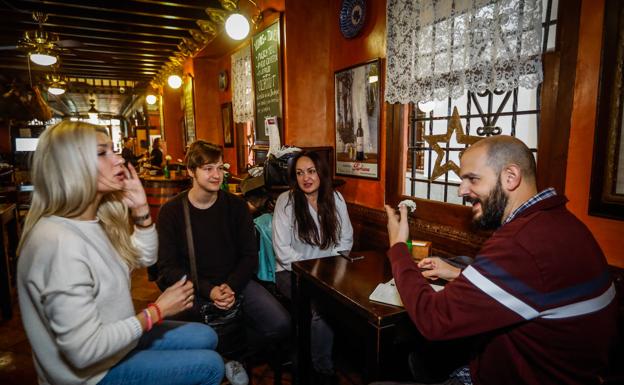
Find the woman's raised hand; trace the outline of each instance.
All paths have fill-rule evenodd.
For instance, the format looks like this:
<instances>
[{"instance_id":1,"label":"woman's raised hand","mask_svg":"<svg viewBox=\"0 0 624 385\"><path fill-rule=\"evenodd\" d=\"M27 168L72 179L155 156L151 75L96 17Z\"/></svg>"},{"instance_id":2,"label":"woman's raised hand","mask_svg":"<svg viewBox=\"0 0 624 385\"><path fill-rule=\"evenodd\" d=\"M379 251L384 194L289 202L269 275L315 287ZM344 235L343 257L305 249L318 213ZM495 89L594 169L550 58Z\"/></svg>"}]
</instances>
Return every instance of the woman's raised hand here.
<instances>
[{"instance_id":1,"label":"woman's raised hand","mask_svg":"<svg viewBox=\"0 0 624 385\"><path fill-rule=\"evenodd\" d=\"M155 303L159 306L163 314L162 315L163 318L174 315L190 308L193 306L194 294L193 286L192 282L182 279L169 287L159 296Z\"/></svg>"},{"instance_id":2,"label":"woman's raised hand","mask_svg":"<svg viewBox=\"0 0 624 385\"><path fill-rule=\"evenodd\" d=\"M125 178L123 186L123 202L131 209L139 209L143 207L147 207L147 198L142 184L135 169L131 164L127 164L126 178Z\"/></svg>"}]
</instances>

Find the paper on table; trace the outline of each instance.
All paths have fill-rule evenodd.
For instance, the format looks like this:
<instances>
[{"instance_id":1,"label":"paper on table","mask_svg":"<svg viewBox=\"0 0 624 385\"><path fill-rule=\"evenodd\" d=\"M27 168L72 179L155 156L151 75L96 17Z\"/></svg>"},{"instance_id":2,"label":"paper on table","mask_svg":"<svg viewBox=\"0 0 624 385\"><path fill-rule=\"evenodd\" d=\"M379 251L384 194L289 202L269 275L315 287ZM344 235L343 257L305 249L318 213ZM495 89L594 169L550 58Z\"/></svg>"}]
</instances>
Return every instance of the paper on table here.
<instances>
[{"instance_id":1,"label":"paper on table","mask_svg":"<svg viewBox=\"0 0 624 385\"><path fill-rule=\"evenodd\" d=\"M394 278L389 281L385 283L378 284L374 291L373 291L369 297L370 300L402 307L404 306L401 299L395 284ZM445 286L430 284L431 287L437 292L443 290Z\"/></svg>"}]
</instances>

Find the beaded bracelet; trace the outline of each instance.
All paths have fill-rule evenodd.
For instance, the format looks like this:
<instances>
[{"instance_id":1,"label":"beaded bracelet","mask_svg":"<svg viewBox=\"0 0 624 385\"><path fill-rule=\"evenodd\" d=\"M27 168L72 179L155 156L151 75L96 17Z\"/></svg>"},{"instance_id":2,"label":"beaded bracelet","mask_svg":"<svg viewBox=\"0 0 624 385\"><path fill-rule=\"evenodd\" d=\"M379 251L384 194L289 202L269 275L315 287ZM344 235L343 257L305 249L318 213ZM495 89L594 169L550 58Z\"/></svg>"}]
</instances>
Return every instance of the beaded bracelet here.
<instances>
[{"instance_id":1,"label":"beaded bracelet","mask_svg":"<svg viewBox=\"0 0 624 385\"><path fill-rule=\"evenodd\" d=\"M162 313L160 307L155 303L149 303L148 305L148 309L151 307L155 308L156 312L158 316L158 320L157 320L156 324L161 324L163 320Z\"/></svg>"}]
</instances>

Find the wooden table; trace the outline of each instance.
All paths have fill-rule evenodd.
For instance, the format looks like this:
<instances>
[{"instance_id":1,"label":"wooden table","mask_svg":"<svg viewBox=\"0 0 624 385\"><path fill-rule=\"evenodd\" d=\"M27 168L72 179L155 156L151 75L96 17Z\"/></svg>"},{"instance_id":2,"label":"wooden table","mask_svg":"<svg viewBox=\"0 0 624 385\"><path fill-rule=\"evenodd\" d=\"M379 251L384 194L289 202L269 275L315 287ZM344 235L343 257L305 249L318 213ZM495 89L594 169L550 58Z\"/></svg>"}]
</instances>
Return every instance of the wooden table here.
<instances>
[{"instance_id":1,"label":"wooden table","mask_svg":"<svg viewBox=\"0 0 624 385\"><path fill-rule=\"evenodd\" d=\"M367 298L379 283L386 282L392 278L390 263L382 252L368 251L370 252L352 252L352 255L362 255L366 258L351 262L342 257L330 257L293 263L293 298L298 365L295 369L295 384L308 384L310 376L310 299L314 300L342 321L346 322L352 332L356 334L365 343L365 360L364 383L388 377L389 373L383 371L389 367L393 345L398 341L418 337L418 332L403 308L372 302Z\"/></svg>"}]
</instances>

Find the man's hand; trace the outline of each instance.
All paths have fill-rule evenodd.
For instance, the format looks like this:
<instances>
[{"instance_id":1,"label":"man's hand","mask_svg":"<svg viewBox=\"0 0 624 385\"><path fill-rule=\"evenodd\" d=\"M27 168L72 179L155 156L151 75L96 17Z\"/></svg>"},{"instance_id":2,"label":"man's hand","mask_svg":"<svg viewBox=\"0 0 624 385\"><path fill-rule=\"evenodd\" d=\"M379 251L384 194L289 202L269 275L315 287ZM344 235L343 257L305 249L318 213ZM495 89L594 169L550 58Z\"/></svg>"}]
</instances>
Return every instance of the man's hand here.
<instances>
[{"instance_id":1,"label":"man's hand","mask_svg":"<svg viewBox=\"0 0 624 385\"><path fill-rule=\"evenodd\" d=\"M407 207L404 205L400 205L399 212L400 210L400 217L396 214L394 208L390 207L389 205L385 205L385 209L388 217L388 221L387 225L389 240L390 247L394 246L397 243L402 242L406 242L409 236L409 229L407 215Z\"/></svg>"},{"instance_id":2,"label":"man's hand","mask_svg":"<svg viewBox=\"0 0 624 385\"><path fill-rule=\"evenodd\" d=\"M233 290L226 284L224 283L220 285L213 287L210 293L210 298L215 304L218 308L223 309L228 309L234 305L235 299L235 294Z\"/></svg>"},{"instance_id":3,"label":"man's hand","mask_svg":"<svg viewBox=\"0 0 624 385\"><path fill-rule=\"evenodd\" d=\"M425 258L418 262L418 267L424 269L428 269L422 272L422 275L426 278L431 280L435 280L439 278L449 281L453 280L459 276L462 270L445 262L437 257L431 257L429 258Z\"/></svg>"}]
</instances>

